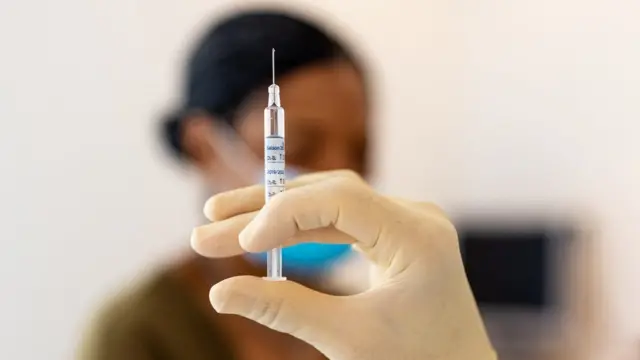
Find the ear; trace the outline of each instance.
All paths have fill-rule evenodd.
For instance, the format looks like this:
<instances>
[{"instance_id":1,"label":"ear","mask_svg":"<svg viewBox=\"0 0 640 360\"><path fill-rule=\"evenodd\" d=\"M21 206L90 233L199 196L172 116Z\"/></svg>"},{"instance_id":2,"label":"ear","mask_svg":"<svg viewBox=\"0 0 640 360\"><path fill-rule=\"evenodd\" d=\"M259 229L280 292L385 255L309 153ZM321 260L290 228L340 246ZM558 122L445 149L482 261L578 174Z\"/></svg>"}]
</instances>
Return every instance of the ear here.
<instances>
[{"instance_id":1,"label":"ear","mask_svg":"<svg viewBox=\"0 0 640 360\"><path fill-rule=\"evenodd\" d=\"M184 120L181 140L183 150L187 156L196 167L203 169L211 164L217 157L214 148L211 143L215 138L213 121L217 121L206 115L194 115Z\"/></svg>"}]
</instances>

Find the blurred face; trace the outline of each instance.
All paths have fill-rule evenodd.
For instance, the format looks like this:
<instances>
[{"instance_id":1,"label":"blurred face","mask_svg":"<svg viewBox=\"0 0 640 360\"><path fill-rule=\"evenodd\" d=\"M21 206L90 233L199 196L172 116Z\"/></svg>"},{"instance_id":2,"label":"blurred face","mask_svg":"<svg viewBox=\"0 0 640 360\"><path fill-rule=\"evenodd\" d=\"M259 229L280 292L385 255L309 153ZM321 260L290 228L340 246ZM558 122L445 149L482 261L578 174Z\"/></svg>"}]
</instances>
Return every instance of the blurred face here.
<instances>
[{"instance_id":1,"label":"blurred face","mask_svg":"<svg viewBox=\"0 0 640 360\"><path fill-rule=\"evenodd\" d=\"M277 80L281 90L281 99L285 112L285 121L287 164L313 171L322 171L336 169L350 169L362 174L366 174L367 154L367 108L364 85L360 75L351 65L345 62L334 62L304 68ZM266 87L264 92L258 94L241 116L236 130L255 154L262 155L264 143L263 110L266 105L267 95Z\"/></svg>"},{"instance_id":2,"label":"blurred face","mask_svg":"<svg viewBox=\"0 0 640 360\"><path fill-rule=\"evenodd\" d=\"M367 104L363 79L352 66L344 62L332 62L306 67L277 79L280 89L282 106L285 110L285 125L287 169L295 168L306 171L323 171L337 169L349 169L367 176ZM267 87L262 91L258 91L237 114L234 130L226 127L223 122L205 116L187 120L183 145L201 172L211 193L262 183L264 171L263 151L264 145L264 110L267 104ZM306 259L308 265L321 263L325 269L330 268L333 261L349 253L350 246L306 244L284 250L285 270L290 277L295 270L286 268L291 259ZM356 270L348 265L338 278L345 279L344 274L357 274ZM335 287L328 276L328 287ZM259 262L264 260L252 259Z\"/></svg>"},{"instance_id":3,"label":"blurred face","mask_svg":"<svg viewBox=\"0 0 640 360\"><path fill-rule=\"evenodd\" d=\"M337 169L351 169L365 176L367 168L367 104L363 80L356 70L347 62L336 61L302 68L276 80L280 88L282 105L285 110L285 125L287 168L296 168L308 171L323 171ZM259 91L247 101L237 114L234 130L226 128L221 121L216 121L206 117L192 119L187 124L183 141L185 148L214 192L255 184L260 181L263 173L264 121L264 109L267 104L267 87L263 91Z\"/></svg>"}]
</instances>

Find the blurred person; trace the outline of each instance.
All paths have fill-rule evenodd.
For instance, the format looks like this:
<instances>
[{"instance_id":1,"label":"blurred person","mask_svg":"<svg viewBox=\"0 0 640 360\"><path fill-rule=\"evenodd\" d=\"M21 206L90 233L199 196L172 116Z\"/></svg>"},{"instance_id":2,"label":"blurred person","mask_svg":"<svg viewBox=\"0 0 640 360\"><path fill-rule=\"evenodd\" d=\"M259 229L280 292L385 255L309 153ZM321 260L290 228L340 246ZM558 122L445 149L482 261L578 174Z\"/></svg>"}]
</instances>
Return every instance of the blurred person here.
<instances>
[{"instance_id":1,"label":"blurred person","mask_svg":"<svg viewBox=\"0 0 640 360\"><path fill-rule=\"evenodd\" d=\"M345 45L310 22L281 12L256 10L238 13L213 24L196 45L190 56L186 70L183 105L163 122L164 139L178 159L196 169L206 185L209 195L262 182L263 172L263 114L267 98L267 88L271 81L271 49L276 48L276 76L286 114L287 177L292 178L299 173L337 169L349 169L363 176L367 175L367 102L366 77L362 65ZM79 358L97 360L158 359L309 360L325 358L318 350L298 339L240 317L215 314L207 300L210 287L225 279L240 275L264 276L264 256L259 254L210 259L195 255L167 268L159 269L151 278L115 299L101 311L81 347ZM321 281L325 272L350 252L350 245L303 244L284 249L285 276L313 288L335 294L339 292Z\"/></svg>"}]
</instances>

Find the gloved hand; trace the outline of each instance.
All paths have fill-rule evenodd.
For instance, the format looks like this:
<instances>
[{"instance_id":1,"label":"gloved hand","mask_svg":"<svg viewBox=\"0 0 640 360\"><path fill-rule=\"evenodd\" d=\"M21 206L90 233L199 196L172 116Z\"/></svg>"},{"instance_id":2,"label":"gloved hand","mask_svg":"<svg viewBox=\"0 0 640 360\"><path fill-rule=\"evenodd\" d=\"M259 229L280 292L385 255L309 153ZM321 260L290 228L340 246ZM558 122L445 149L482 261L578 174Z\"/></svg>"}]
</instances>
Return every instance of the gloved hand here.
<instances>
[{"instance_id":1,"label":"gloved hand","mask_svg":"<svg viewBox=\"0 0 640 360\"><path fill-rule=\"evenodd\" d=\"M312 345L332 360L399 360L404 359L475 360L496 359L464 272L455 229L449 220L436 206L394 199L377 194L359 176L347 171L335 171L302 176L288 183L288 190L274 198L264 207L264 188L258 185L216 195L207 202L204 212L213 223L195 229L192 235L192 247L200 254L210 257L224 257L236 255L245 251L260 252L279 246L309 241L332 243L351 243L373 263L375 271L371 289L357 295L336 297L316 292L290 281L273 281L245 276L230 278L215 285L210 292L211 303L218 312L241 315L278 331L291 334Z\"/></svg>"}]
</instances>

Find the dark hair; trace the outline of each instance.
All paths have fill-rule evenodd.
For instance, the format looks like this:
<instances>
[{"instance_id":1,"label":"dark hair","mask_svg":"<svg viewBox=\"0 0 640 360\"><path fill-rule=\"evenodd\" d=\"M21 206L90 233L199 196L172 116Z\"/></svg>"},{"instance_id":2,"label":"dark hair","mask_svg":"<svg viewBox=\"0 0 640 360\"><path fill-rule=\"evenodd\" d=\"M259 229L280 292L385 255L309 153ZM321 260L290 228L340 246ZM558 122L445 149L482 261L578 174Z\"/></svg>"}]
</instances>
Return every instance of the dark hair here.
<instances>
[{"instance_id":1,"label":"dark hair","mask_svg":"<svg viewBox=\"0 0 640 360\"><path fill-rule=\"evenodd\" d=\"M184 156L181 142L183 121L187 112L194 111L203 111L222 121L232 125L239 107L258 89L271 83L271 49L276 48L276 77L290 73L299 68L335 59L343 59L350 62L359 69L357 62L344 45L311 23L278 11L255 10L237 14L214 24L196 45L189 58L185 76L186 80L181 108L163 120L163 136L174 154L181 158Z\"/></svg>"}]
</instances>

